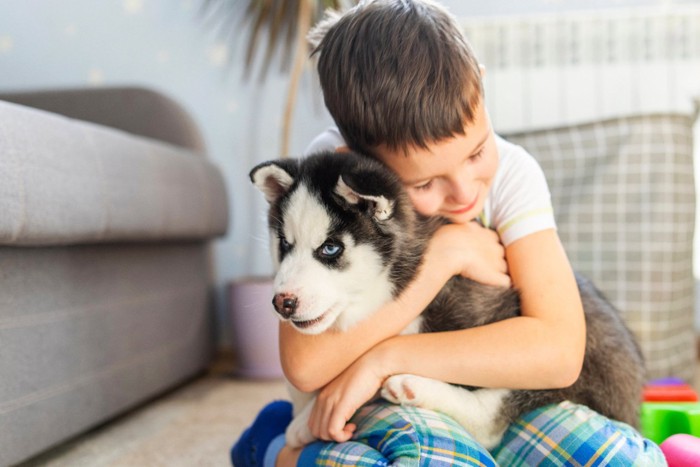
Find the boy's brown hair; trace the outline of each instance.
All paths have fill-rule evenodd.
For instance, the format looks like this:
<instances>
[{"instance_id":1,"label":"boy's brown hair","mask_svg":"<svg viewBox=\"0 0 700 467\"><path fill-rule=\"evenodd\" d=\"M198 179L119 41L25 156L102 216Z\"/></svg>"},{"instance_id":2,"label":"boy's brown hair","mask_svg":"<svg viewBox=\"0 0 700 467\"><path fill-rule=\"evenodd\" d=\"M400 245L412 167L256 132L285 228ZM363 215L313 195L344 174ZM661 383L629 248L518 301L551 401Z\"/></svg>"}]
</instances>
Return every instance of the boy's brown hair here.
<instances>
[{"instance_id":1,"label":"boy's brown hair","mask_svg":"<svg viewBox=\"0 0 700 467\"><path fill-rule=\"evenodd\" d=\"M476 109L482 99L483 92L478 62L453 16L441 6L429 0L368 0L322 24L315 33L323 35L313 53L318 55L318 71L326 105L341 134L351 149L370 154L380 145L393 150L405 150L411 147L425 147L430 144L458 134L463 135L465 124L473 122Z\"/></svg>"}]
</instances>

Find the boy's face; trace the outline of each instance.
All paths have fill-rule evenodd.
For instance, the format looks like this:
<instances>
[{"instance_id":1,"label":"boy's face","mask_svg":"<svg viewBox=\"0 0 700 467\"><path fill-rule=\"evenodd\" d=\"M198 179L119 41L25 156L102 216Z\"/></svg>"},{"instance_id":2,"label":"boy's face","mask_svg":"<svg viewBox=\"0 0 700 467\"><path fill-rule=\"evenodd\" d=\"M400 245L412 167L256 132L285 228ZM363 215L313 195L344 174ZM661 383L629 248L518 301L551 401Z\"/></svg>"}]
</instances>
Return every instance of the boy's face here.
<instances>
[{"instance_id":1,"label":"boy's face","mask_svg":"<svg viewBox=\"0 0 700 467\"><path fill-rule=\"evenodd\" d=\"M378 157L398 174L407 189L415 209L422 214L429 216L440 215L455 223L466 223L476 218L481 212L499 164L499 155L488 115L483 106L479 104L474 122L465 127L465 135L460 135L435 143L429 144L427 149L421 148L410 148L406 154L401 150L392 151L382 147L377 148Z\"/></svg>"}]
</instances>

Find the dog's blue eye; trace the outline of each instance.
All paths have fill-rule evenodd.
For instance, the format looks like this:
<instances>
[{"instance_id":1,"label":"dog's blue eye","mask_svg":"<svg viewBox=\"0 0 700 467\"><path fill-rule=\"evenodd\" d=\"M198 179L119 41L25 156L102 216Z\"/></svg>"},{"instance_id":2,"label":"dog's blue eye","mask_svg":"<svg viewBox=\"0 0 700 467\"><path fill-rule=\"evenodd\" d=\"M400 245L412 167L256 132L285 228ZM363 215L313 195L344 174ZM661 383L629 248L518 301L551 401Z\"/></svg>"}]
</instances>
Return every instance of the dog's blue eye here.
<instances>
[{"instance_id":1,"label":"dog's blue eye","mask_svg":"<svg viewBox=\"0 0 700 467\"><path fill-rule=\"evenodd\" d=\"M323 245L320 250L320 254L325 257L329 258L333 258L337 256L342 252L342 248L340 245L328 243Z\"/></svg>"}]
</instances>

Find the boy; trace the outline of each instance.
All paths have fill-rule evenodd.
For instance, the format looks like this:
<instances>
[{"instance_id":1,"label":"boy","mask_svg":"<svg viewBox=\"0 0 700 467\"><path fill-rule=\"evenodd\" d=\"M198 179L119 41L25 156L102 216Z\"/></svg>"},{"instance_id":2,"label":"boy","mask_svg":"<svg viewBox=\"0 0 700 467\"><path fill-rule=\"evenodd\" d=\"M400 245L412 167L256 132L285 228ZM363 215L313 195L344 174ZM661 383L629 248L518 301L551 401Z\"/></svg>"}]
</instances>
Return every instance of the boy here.
<instances>
[{"instance_id":1,"label":"boy","mask_svg":"<svg viewBox=\"0 0 700 467\"><path fill-rule=\"evenodd\" d=\"M307 465L308 461L348 465L399 462L494 465L494 458L462 431L458 441L448 418L378 402L363 410L349 423L356 411L371 399L389 375L408 373L470 386L543 389L568 386L578 378L585 349L585 322L574 275L558 238L545 178L533 158L522 149L495 136L484 103L480 66L452 16L430 0L378 0L363 2L333 22L317 48L319 74L325 102L337 126L316 138L309 151L344 147L376 157L396 172L406 187L415 209L424 215L440 215L453 221L432 237L424 263L415 281L396 299L347 332L306 336L283 324L280 328L281 358L288 380L302 391L321 390L310 421L312 432L320 439L337 443L315 443L302 452L284 446L283 432L290 417L288 404L270 404L234 447L231 458L243 465L265 462L280 465ZM658 447L648 444L632 428L609 420L581 406L565 403L536 410L510 429L492 454L499 464L531 464L556 455L559 463L605 461L664 464ZM521 291L522 316L474 329L436 334L398 335L434 297L451 276L458 274L492 285L513 285ZM409 455L370 440L396 440L402 424L422 436ZM442 458L435 457L436 446L453 436L454 445L440 450ZM439 424L451 426L447 431L431 430ZM557 429L542 434L544 425ZM363 443L347 443L353 437Z\"/></svg>"}]
</instances>

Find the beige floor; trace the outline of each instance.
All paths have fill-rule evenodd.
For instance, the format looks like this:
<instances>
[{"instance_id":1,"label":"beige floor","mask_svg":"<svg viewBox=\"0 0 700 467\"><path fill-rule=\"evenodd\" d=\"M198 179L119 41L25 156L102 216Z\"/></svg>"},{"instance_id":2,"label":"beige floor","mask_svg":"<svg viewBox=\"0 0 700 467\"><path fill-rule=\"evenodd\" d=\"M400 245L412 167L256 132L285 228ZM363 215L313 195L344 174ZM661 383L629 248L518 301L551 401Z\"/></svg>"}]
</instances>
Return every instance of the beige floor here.
<instances>
[{"instance_id":1,"label":"beige floor","mask_svg":"<svg viewBox=\"0 0 700 467\"><path fill-rule=\"evenodd\" d=\"M251 422L259 410L265 403L277 398L287 398L285 386L281 380L271 381L244 381L233 378L228 371L216 370L108 424L21 465L21 467L40 466L63 467L121 466L125 467L230 466L228 454L231 445Z\"/></svg>"},{"instance_id":2,"label":"beige floor","mask_svg":"<svg viewBox=\"0 0 700 467\"><path fill-rule=\"evenodd\" d=\"M208 374L104 426L59 447L22 465L21 467L50 466L55 467L122 466L126 467L229 466L228 451L232 443L249 424L265 403L278 398L287 398L284 383L280 381L244 381L233 378L229 371L231 365L224 359ZM695 388L700 390L700 364L696 369Z\"/></svg>"}]
</instances>

